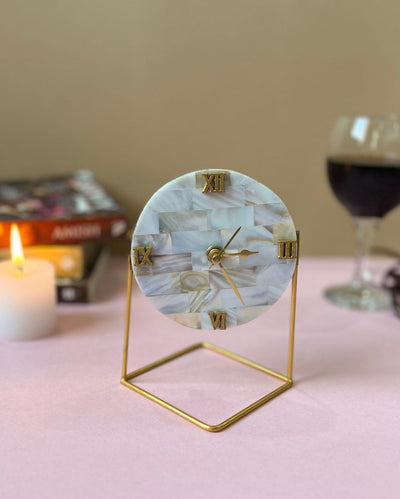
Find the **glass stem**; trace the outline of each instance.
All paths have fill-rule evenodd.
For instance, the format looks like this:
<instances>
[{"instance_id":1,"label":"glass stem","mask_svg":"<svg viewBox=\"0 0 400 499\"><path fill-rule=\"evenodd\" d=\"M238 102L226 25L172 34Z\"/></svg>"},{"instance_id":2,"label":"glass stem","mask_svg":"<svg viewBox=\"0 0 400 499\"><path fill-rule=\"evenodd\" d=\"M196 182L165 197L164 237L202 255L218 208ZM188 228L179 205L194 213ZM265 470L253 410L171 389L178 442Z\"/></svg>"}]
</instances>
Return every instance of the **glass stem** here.
<instances>
[{"instance_id":1,"label":"glass stem","mask_svg":"<svg viewBox=\"0 0 400 499\"><path fill-rule=\"evenodd\" d=\"M379 225L380 218L376 217L353 217L353 221L355 230L356 246L356 261L353 279L353 284L360 287L363 283L367 283L371 281L371 274L368 268L368 261L369 251Z\"/></svg>"}]
</instances>

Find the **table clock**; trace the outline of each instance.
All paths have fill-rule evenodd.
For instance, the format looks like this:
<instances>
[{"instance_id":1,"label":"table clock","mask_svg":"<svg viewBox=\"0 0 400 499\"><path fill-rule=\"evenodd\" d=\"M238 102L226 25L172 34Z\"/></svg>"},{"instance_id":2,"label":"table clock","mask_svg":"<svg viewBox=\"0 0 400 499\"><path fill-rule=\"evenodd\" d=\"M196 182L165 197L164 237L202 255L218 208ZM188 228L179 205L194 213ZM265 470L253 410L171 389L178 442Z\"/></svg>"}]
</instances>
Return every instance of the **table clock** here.
<instances>
[{"instance_id":1,"label":"table clock","mask_svg":"<svg viewBox=\"0 0 400 499\"><path fill-rule=\"evenodd\" d=\"M285 205L277 195L261 183L239 172L221 169L195 171L176 178L163 186L151 197L140 215L132 236L128 275L128 292L122 375L122 383L210 432L222 430L255 408L292 386L293 349L299 238L292 219ZM250 322L268 310L279 298L292 280L292 301L290 315L288 374L283 375L206 342L198 343L131 373L127 373L132 281L133 273L142 293L149 298L158 311L180 324L191 328L224 333L233 328ZM132 381L135 377L198 348L210 349L276 377L284 382L280 387L218 425L209 425L137 386Z\"/></svg>"}]
</instances>

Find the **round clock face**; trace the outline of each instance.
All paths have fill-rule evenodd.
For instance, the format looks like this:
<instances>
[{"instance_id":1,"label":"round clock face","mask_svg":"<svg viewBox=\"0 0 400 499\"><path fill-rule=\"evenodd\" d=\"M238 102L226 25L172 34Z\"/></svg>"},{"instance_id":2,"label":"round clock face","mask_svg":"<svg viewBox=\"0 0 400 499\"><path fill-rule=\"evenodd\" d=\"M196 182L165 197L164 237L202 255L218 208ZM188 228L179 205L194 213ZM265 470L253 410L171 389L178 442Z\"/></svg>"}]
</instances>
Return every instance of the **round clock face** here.
<instances>
[{"instance_id":1,"label":"round clock face","mask_svg":"<svg viewBox=\"0 0 400 499\"><path fill-rule=\"evenodd\" d=\"M267 310L282 294L291 279L296 263L296 232L292 219L280 198L265 186L245 175L229 170L204 170L186 174L166 184L153 195L141 213L132 238L131 254L133 271L142 291L162 313L181 324L198 329L225 329L249 322Z\"/></svg>"}]
</instances>

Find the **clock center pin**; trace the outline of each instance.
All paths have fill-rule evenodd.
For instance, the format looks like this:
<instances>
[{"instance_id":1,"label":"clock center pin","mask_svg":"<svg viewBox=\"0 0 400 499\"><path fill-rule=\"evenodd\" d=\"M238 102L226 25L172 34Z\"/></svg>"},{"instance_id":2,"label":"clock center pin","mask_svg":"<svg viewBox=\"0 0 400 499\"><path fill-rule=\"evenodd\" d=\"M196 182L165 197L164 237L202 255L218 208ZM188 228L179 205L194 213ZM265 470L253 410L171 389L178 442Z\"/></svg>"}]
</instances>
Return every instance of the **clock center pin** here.
<instances>
[{"instance_id":1,"label":"clock center pin","mask_svg":"<svg viewBox=\"0 0 400 499\"><path fill-rule=\"evenodd\" d=\"M211 264L218 264L221 262L223 253L224 253L224 250L218 246L212 246L207 249L206 255Z\"/></svg>"}]
</instances>

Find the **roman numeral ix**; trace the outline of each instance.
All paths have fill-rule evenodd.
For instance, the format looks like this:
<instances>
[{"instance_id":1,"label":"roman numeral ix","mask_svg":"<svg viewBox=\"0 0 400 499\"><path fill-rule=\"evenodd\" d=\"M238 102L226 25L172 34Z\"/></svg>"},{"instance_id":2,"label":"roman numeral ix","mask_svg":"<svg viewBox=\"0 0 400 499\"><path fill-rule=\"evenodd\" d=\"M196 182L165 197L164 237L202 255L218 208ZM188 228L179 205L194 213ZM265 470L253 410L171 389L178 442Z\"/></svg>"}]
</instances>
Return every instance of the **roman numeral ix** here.
<instances>
[{"instance_id":1,"label":"roman numeral ix","mask_svg":"<svg viewBox=\"0 0 400 499\"><path fill-rule=\"evenodd\" d=\"M150 259L150 255L152 248L153 247L134 247L133 250L134 262L134 266L141 266L148 265L152 266L153 264L152 260Z\"/></svg>"}]
</instances>

